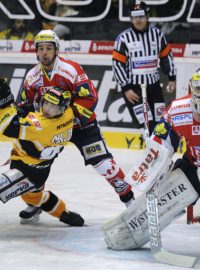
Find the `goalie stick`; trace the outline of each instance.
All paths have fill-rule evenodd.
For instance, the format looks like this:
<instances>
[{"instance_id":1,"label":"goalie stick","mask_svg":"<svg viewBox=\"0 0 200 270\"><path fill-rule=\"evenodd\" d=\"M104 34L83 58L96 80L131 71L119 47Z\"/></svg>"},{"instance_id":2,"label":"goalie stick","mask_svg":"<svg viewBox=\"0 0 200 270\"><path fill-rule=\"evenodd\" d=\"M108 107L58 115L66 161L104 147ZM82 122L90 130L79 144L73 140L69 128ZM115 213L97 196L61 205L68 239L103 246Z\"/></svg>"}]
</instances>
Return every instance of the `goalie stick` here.
<instances>
[{"instance_id":1,"label":"goalie stick","mask_svg":"<svg viewBox=\"0 0 200 270\"><path fill-rule=\"evenodd\" d=\"M151 252L155 259L159 262L168 264L181 267L192 267L196 264L197 260L197 258L196 257L183 255L170 252L164 249L162 245L159 221L158 201L157 190L158 183L158 179L155 184L147 193L147 207L148 223L150 242Z\"/></svg>"},{"instance_id":2,"label":"goalie stick","mask_svg":"<svg viewBox=\"0 0 200 270\"><path fill-rule=\"evenodd\" d=\"M197 258L195 257L182 255L173 253L163 249L161 238L160 227L159 222L158 199L157 192L158 184L160 179L156 179L154 186L148 191L146 195L147 203L147 208L148 224L150 243L151 252L156 261L176 266L185 267L192 267L197 263ZM145 139L149 138L148 119L147 97L146 90L146 85L141 85L142 91L142 96L144 115L144 129Z\"/></svg>"}]
</instances>

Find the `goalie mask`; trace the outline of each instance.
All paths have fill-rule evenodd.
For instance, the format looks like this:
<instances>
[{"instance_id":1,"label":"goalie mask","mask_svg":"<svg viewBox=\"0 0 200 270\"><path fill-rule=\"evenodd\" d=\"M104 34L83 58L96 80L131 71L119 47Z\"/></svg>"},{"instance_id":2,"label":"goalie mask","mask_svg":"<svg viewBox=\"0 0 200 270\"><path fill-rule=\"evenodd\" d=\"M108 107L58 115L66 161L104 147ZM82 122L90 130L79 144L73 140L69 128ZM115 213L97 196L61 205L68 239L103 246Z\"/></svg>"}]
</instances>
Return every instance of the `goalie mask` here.
<instances>
[{"instance_id":1,"label":"goalie mask","mask_svg":"<svg viewBox=\"0 0 200 270\"><path fill-rule=\"evenodd\" d=\"M71 100L71 95L70 91L64 90L58 86L57 86L49 89L44 95L42 102L42 111L44 116L48 118L52 118L60 115L69 107Z\"/></svg>"},{"instance_id":2,"label":"goalie mask","mask_svg":"<svg viewBox=\"0 0 200 270\"><path fill-rule=\"evenodd\" d=\"M192 96L192 109L194 113L200 114L200 71L197 71L197 72L193 74L191 80L190 84L192 85L190 85Z\"/></svg>"}]
</instances>

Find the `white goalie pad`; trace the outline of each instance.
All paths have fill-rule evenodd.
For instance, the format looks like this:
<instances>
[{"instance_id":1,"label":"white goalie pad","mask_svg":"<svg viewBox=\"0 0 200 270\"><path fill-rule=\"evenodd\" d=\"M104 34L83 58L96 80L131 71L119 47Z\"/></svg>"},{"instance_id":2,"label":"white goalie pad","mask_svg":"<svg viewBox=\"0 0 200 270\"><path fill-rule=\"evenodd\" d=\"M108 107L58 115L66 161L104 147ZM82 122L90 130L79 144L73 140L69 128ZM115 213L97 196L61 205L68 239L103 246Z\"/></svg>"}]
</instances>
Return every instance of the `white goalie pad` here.
<instances>
[{"instance_id":1,"label":"white goalie pad","mask_svg":"<svg viewBox=\"0 0 200 270\"><path fill-rule=\"evenodd\" d=\"M170 157L169 156L169 152L167 148L156 142L150 139L147 140L147 145L143 155L140 160L136 163L132 169L126 174L125 181L139 190L143 192L147 191L154 185L155 181L160 181L165 178L168 173L169 173L173 163Z\"/></svg>"},{"instance_id":2,"label":"white goalie pad","mask_svg":"<svg viewBox=\"0 0 200 270\"><path fill-rule=\"evenodd\" d=\"M104 231L105 238L108 248L116 250L122 250L135 249L141 247L149 241L148 226L148 220L146 206L146 194L144 194L137 199L136 199L130 207L123 212L117 217L109 221L102 226L102 230ZM160 223L160 228L161 230L171 223L177 216L179 216L184 209L198 198L198 195L187 178L184 174L180 169L176 169L175 171L171 172L169 177L163 181L160 185L158 199Z\"/></svg>"}]
</instances>

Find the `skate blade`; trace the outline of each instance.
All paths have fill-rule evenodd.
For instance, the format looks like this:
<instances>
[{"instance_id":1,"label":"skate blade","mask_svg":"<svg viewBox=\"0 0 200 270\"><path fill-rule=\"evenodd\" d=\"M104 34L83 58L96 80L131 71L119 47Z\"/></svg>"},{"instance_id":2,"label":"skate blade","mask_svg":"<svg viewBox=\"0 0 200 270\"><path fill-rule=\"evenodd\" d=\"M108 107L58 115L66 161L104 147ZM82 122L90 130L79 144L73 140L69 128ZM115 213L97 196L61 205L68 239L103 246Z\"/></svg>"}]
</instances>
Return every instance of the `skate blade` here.
<instances>
[{"instance_id":1,"label":"skate blade","mask_svg":"<svg viewBox=\"0 0 200 270\"><path fill-rule=\"evenodd\" d=\"M27 219L21 218L20 220L20 224L25 225L38 224L40 219L40 216L39 215L35 215L35 216L29 219Z\"/></svg>"}]
</instances>

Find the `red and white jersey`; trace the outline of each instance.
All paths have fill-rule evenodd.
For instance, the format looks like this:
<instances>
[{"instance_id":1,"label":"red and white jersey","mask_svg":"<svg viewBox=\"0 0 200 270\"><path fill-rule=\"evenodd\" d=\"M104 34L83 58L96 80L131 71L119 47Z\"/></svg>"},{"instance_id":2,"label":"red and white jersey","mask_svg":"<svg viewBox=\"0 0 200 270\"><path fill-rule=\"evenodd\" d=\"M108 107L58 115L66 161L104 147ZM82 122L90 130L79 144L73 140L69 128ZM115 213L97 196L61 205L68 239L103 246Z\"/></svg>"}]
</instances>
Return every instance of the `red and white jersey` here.
<instances>
[{"instance_id":1,"label":"red and white jersey","mask_svg":"<svg viewBox=\"0 0 200 270\"><path fill-rule=\"evenodd\" d=\"M26 101L27 103L32 104L35 102L39 103L42 97L47 90L53 86L59 86L64 89L70 91L72 95L72 100L73 104L77 109L79 113L79 117L82 125L84 125L94 120L96 117L94 110L96 106L98 98L98 93L96 89L82 68L79 64L72 61L63 59L57 56L52 72L49 76L41 64L38 64L28 72L24 84L23 89L21 93L21 97L22 101Z\"/></svg>"},{"instance_id":2,"label":"red and white jersey","mask_svg":"<svg viewBox=\"0 0 200 270\"><path fill-rule=\"evenodd\" d=\"M179 99L174 100L166 110L163 116L166 122L167 122L171 125L174 132L180 137L184 137L186 141L186 154L191 163L198 167L200 167L200 122L198 122L194 119L192 111L191 102L191 94L189 95Z\"/></svg>"}]
</instances>

